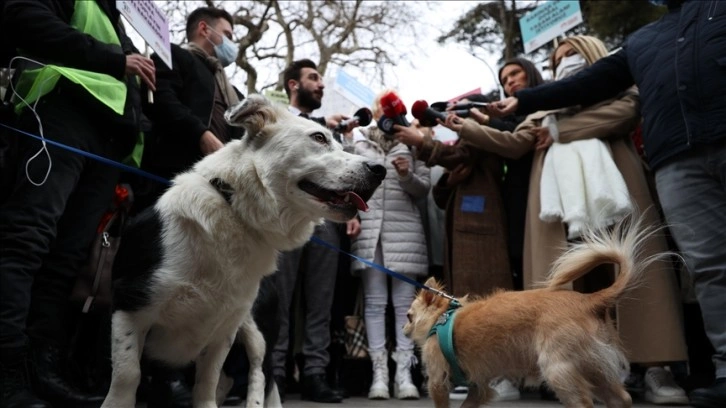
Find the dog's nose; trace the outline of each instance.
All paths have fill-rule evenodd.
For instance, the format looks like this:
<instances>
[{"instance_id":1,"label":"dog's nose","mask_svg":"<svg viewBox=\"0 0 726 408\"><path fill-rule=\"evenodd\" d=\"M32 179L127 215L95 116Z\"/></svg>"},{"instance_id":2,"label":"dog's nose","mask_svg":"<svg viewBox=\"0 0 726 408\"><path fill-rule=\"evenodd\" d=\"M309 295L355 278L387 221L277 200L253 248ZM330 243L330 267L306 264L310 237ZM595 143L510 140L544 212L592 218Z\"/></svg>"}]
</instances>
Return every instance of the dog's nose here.
<instances>
[{"instance_id":1,"label":"dog's nose","mask_svg":"<svg viewBox=\"0 0 726 408\"><path fill-rule=\"evenodd\" d=\"M381 182L383 181L385 177L387 172L385 167L382 165L374 163L368 162L365 164L369 171Z\"/></svg>"}]
</instances>

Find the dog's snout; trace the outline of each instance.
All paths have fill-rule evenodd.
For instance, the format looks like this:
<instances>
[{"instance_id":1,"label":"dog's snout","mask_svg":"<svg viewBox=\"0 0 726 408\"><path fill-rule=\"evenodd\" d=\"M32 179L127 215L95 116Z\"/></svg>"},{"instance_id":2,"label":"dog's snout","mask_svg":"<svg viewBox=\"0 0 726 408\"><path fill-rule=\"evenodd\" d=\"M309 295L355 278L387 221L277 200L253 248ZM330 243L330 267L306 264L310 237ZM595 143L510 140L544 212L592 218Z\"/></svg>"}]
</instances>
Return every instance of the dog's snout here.
<instances>
[{"instance_id":1,"label":"dog's snout","mask_svg":"<svg viewBox=\"0 0 726 408\"><path fill-rule=\"evenodd\" d=\"M369 162L365 164L368 169L378 180L382 182L385 178L386 174L386 169L383 165L375 163Z\"/></svg>"}]
</instances>

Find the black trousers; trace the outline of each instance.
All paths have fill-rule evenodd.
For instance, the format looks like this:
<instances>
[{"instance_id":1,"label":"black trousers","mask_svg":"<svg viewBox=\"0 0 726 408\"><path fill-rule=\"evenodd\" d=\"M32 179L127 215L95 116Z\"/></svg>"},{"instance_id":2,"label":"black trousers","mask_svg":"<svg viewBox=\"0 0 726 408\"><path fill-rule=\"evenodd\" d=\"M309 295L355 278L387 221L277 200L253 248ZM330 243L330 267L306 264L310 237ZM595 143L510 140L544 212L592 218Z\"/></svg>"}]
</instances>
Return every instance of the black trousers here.
<instances>
[{"instance_id":1,"label":"black trousers","mask_svg":"<svg viewBox=\"0 0 726 408\"><path fill-rule=\"evenodd\" d=\"M4 174L2 189L6 194L0 206L0 349L12 349L26 346L29 337L63 343L67 342L68 316L68 300L77 272L86 260L101 217L111 203L120 171L113 167L51 145L31 160L41 149L41 142L22 134L8 133L7 137L17 146L17 159L14 166L2 170L12 173L10 177ZM108 121L88 111L56 90L42 98L36 109L46 138L118 161L127 149L130 129L122 131L109 125ZM30 133L39 134L38 122L27 107L19 119L20 128ZM47 179L41 185L33 185L28 178L39 184L50 167Z\"/></svg>"}]
</instances>

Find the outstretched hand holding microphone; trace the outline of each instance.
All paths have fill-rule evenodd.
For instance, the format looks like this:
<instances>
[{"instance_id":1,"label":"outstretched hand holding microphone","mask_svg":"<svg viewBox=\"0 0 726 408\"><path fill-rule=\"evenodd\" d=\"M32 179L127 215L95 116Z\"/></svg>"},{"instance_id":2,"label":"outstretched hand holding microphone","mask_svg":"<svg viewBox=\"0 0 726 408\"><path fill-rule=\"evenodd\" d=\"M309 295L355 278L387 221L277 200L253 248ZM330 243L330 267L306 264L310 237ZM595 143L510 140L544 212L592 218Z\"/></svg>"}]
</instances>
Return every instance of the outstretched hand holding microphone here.
<instances>
[{"instance_id":1,"label":"outstretched hand holding microphone","mask_svg":"<svg viewBox=\"0 0 726 408\"><path fill-rule=\"evenodd\" d=\"M431 127L440 124L456 132L457 132L463 127L463 120L460 115L470 116L480 123L486 116L473 106L467 110L468 106L454 106L447 112L442 112L429 107L427 101L421 100L415 102L412 108L412 114L423 126Z\"/></svg>"},{"instance_id":2,"label":"outstretched hand holding microphone","mask_svg":"<svg viewBox=\"0 0 726 408\"><path fill-rule=\"evenodd\" d=\"M490 104L487 108L488 111L492 116L501 117L513 114L517 111L518 105L518 97L511 96L496 102Z\"/></svg>"},{"instance_id":3,"label":"outstretched hand holding microphone","mask_svg":"<svg viewBox=\"0 0 726 408\"><path fill-rule=\"evenodd\" d=\"M364 107L357 110L351 118L340 121L333 129L333 131L344 133L351 131L354 128L360 126L367 126L372 120L372 113L370 109Z\"/></svg>"}]
</instances>

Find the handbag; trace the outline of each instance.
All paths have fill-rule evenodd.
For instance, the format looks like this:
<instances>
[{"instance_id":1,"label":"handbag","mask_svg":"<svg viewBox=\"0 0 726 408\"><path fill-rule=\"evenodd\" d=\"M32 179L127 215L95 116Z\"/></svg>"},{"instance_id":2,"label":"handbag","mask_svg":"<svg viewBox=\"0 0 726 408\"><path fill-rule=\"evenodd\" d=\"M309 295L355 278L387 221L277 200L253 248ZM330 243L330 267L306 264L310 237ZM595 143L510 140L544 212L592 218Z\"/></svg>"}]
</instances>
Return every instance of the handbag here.
<instances>
[{"instance_id":1,"label":"handbag","mask_svg":"<svg viewBox=\"0 0 726 408\"><path fill-rule=\"evenodd\" d=\"M352 315L345 316L345 336L344 340L345 350L345 358L350 359L365 359L369 358L367 350L367 342L365 326L363 314L363 301L362 288L360 288L358 294L355 305L354 310Z\"/></svg>"},{"instance_id":2,"label":"handbag","mask_svg":"<svg viewBox=\"0 0 726 408\"><path fill-rule=\"evenodd\" d=\"M70 298L72 303L80 305L82 313L109 311L112 303L112 277L113 262L120 245L121 235L125 226L132 200L130 187L126 185L120 185L116 187L113 206L103 217L97 230L97 234L93 242L87 263L78 273Z\"/></svg>"}]
</instances>

